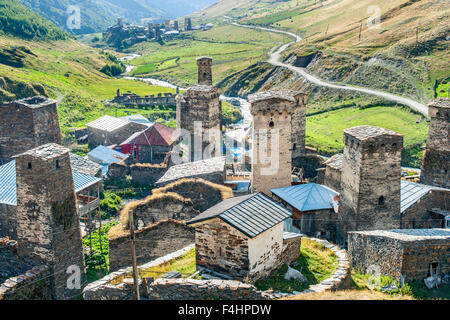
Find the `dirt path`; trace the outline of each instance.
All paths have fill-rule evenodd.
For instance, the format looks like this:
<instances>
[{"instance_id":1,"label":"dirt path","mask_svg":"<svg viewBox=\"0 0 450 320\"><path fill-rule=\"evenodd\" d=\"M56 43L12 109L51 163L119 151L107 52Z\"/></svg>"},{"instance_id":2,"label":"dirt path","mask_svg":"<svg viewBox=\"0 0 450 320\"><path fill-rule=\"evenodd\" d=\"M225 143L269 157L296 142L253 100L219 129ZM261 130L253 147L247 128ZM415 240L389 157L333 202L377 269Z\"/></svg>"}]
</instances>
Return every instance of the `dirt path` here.
<instances>
[{"instance_id":1,"label":"dirt path","mask_svg":"<svg viewBox=\"0 0 450 320\"><path fill-rule=\"evenodd\" d=\"M233 22L232 24L239 27L254 29L257 29L270 32L285 34L295 38L295 41L286 44L278 48L276 47L269 52L269 59L267 62L275 66L284 67L301 76L310 82L320 86L343 90L360 92L380 97L405 105L418 112L428 117L428 109L426 105L405 97L374 89L361 87L356 87L349 85L336 84L334 83L325 81L311 74L307 69L284 63L281 55L287 48L293 44L302 40L301 37L291 32L263 27L244 25Z\"/></svg>"}]
</instances>

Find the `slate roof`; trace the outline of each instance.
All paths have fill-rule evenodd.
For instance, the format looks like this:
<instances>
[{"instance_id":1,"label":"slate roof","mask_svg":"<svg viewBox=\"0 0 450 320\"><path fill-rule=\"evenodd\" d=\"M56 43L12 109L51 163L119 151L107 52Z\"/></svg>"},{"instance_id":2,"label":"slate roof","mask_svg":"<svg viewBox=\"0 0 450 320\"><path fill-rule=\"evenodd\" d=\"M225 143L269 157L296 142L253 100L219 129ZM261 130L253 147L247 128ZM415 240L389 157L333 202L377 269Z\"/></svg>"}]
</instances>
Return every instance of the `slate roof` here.
<instances>
[{"instance_id":1,"label":"slate roof","mask_svg":"<svg viewBox=\"0 0 450 320\"><path fill-rule=\"evenodd\" d=\"M325 165L337 170L342 170L343 164L343 155L341 152L340 154L336 154L334 155L325 162Z\"/></svg>"},{"instance_id":2,"label":"slate roof","mask_svg":"<svg viewBox=\"0 0 450 320\"><path fill-rule=\"evenodd\" d=\"M303 184L280 188L271 189L272 193L279 197L293 207L303 212L317 210L321 210L332 209L338 205L338 199L339 193L325 186L313 183L306 184Z\"/></svg>"},{"instance_id":3,"label":"slate roof","mask_svg":"<svg viewBox=\"0 0 450 320\"><path fill-rule=\"evenodd\" d=\"M217 172L225 172L225 157L217 157L198 161L185 163L177 165L170 167L166 173L155 183L158 184L165 183L173 181L184 178L189 178L196 177Z\"/></svg>"},{"instance_id":4,"label":"slate roof","mask_svg":"<svg viewBox=\"0 0 450 320\"><path fill-rule=\"evenodd\" d=\"M430 239L439 240L450 240L450 229L394 229L392 230L385 230L363 231L354 231L349 233L354 233L368 235L390 238L403 241L411 241L432 240Z\"/></svg>"},{"instance_id":5,"label":"slate roof","mask_svg":"<svg viewBox=\"0 0 450 320\"><path fill-rule=\"evenodd\" d=\"M117 163L122 161L129 157L126 155L120 152L116 151L104 146L99 146L94 149L88 153L88 157L93 161L98 163L107 164Z\"/></svg>"},{"instance_id":6,"label":"slate roof","mask_svg":"<svg viewBox=\"0 0 450 320\"><path fill-rule=\"evenodd\" d=\"M363 141L372 139L373 138L381 135L396 136L402 136L402 135L394 131L384 128L373 126L365 125L362 125L354 127L347 129L345 129L343 133L348 134L358 139Z\"/></svg>"},{"instance_id":7,"label":"slate roof","mask_svg":"<svg viewBox=\"0 0 450 320\"><path fill-rule=\"evenodd\" d=\"M296 98L295 97L302 93L289 90L282 90L278 91L265 91L249 95L247 100L251 103L272 99L281 99L292 102L296 102Z\"/></svg>"},{"instance_id":8,"label":"slate roof","mask_svg":"<svg viewBox=\"0 0 450 320\"><path fill-rule=\"evenodd\" d=\"M155 124L151 126L147 129L140 132L134 134L124 141L121 145L125 145L129 144L134 145L163 146L170 146L174 143L174 139L172 138L173 132L174 134L175 129L171 128L159 123L155 123Z\"/></svg>"},{"instance_id":9,"label":"slate roof","mask_svg":"<svg viewBox=\"0 0 450 320\"><path fill-rule=\"evenodd\" d=\"M218 204L210 208L194 218L187 222L188 225L197 223L215 218L219 218L228 224L239 230L247 236L253 238L282 222L294 214L281 205L262 193L258 193L232 198L225 200Z\"/></svg>"},{"instance_id":10,"label":"slate roof","mask_svg":"<svg viewBox=\"0 0 450 320\"><path fill-rule=\"evenodd\" d=\"M0 167L0 203L4 204L17 206L17 195L16 174L16 170L15 159ZM75 188L75 192L77 193L101 181L101 179L88 175L82 174L76 171L72 170L73 179Z\"/></svg>"},{"instance_id":11,"label":"slate roof","mask_svg":"<svg viewBox=\"0 0 450 320\"><path fill-rule=\"evenodd\" d=\"M88 175L95 176L99 173L98 172L102 170L102 166L93 161L92 161L87 158L76 155L71 153L70 155L70 159L71 165L73 170L79 172L79 173Z\"/></svg>"},{"instance_id":12,"label":"slate roof","mask_svg":"<svg viewBox=\"0 0 450 320\"><path fill-rule=\"evenodd\" d=\"M131 123L130 121L125 119L117 118L111 116L105 115L87 124L87 127L93 128L104 131L108 132L112 132L117 130Z\"/></svg>"}]
</instances>

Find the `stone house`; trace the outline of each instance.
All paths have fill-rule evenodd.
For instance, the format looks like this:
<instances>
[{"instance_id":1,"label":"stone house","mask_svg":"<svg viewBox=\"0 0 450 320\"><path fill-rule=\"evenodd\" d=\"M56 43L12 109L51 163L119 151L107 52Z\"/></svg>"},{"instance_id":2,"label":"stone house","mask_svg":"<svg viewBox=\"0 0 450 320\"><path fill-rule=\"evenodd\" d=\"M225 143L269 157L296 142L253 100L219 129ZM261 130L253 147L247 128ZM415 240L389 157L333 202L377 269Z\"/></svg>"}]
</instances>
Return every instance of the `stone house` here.
<instances>
[{"instance_id":1,"label":"stone house","mask_svg":"<svg viewBox=\"0 0 450 320\"><path fill-rule=\"evenodd\" d=\"M13 102L0 105L0 165L10 161L13 156L47 143L61 143L61 139L56 101L43 97L38 96L30 98L24 99Z\"/></svg>"},{"instance_id":2,"label":"stone house","mask_svg":"<svg viewBox=\"0 0 450 320\"><path fill-rule=\"evenodd\" d=\"M356 270L360 273L375 272L390 276L398 281L403 277L405 281L420 280L436 274L443 276L450 273L450 230L446 229L397 229L393 230L382 230L349 232L348 237L348 252L350 257L352 269Z\"/></svg>"},{"instance_id":3,"label":"stone house","mask_svg":"<svg viewBox=\"0 0 450 320\"><path fill-rule=\"evenodd\" d=\"M285 231L296 232L326 239L334 242L336 235L336 230L338 217L337 216L339 201L339 193L325 186L313 183L301 184L283 188L271 189L272 197L277 200L294 213L292 217L286 220Z\"/></svg>"},{"instance_id":4,"label":"stone house","mask_svg":"<svg viewBox=\"0 0 450 320\"><path fill-rule=\"evenodd\" d=\"M284 263L290 263L300 255L300 247L301 239L300 234L293 238L286 236L283 230L284 221L294 214L261 192L257 193L228 199L210 208L186 223L195 227L196 260L197 265L235 278L253 282L266 275Z\"/></svg>"},{"instance_id":5,"label":"stone house","mask_svg":"<svg viewBox=\"0 0 450 320\"><path fill-rule=\"evenodd\" d=\"M152 195L141 201L135 201L128 204L120 213L120 224L111 228L108 234L109 242L110 270L116 270L125 267L131 266L132 263L129 242L130 236L129 213L133 213L134 226L138 241L136 249L137 259L138 263L144 263L168 254L194 243L194 229L184 222L196 216L200 213L194 209L192 201L174 193L162 193L160 194Z\"/></svg>"},{"instance_id":6,"label":"stone house","mask_svg":"<svg viewBox=\"0 0 450 320\"><path fill-rule=\"evenodd\" d=\"M156 123L143 131L134 134L120 144L121 152L124 154L128 154L134 162L143 163L159 164L163 162L167 155L172 149L173 144L175 141L173 137L175 129L171 128L159 123Z\"/></svg>"},{"instance_id":7,"label":"stone house","mask_svg":"<svg viewBox=\"0 0 450 320\"><path fill-rule=\"evenodd\" d=\"M106 115L87 124L88 136L88 140L90 148L94 148L100 145L108 146L120 144L133 134L149 128L147 124L135 122L125 119L117 118Z\"/></svg>"}]
</instances>

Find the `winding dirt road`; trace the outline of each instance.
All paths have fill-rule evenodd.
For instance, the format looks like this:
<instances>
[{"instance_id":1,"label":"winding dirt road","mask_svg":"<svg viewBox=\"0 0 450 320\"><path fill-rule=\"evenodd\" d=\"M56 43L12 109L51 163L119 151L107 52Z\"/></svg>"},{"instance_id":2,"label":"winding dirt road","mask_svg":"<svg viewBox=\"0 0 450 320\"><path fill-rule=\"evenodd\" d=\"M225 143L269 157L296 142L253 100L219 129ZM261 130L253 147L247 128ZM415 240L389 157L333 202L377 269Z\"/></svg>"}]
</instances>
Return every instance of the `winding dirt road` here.
<instances>
[{"instance_id":1,"label":"winding dirt road","mask_svg":"<svg viewBox=\"0 0 450 320\"><path fill-rule=\"evenodd\" d=\"M308 72L308 70L304 68L294 66L283 62L281 54L291 45L302 40L302 38L294 33L281 30L255 26L244 25L234 22L232 24L239 27L254 29L271 32L285 34L295 38L295 41L286 44L278 48L278 47L273 48L269 53L269 59L267 62L275 66L284 67L301 76L310 82L320 86L344 90L360 92L376 96L405 105L418 112L428 117L428 110L427 106L411 99L397 95L374 89L361 87L356 87L349 85L336 84L320 79Z\"/></svg>"}]
</instances>

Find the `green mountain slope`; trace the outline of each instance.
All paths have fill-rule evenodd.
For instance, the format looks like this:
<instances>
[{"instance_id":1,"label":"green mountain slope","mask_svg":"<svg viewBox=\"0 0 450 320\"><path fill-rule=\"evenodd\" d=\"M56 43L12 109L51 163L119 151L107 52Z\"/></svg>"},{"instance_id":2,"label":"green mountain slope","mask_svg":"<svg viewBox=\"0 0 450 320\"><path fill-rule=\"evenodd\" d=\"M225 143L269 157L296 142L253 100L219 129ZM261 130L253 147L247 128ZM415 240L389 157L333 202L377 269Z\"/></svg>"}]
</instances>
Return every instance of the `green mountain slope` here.
<instances>
[{"instance_id":1,"label":"green mountain slope","mask_svg":"<svg viewBox=\"0 0 450 320\"><path fill-rule=\"evenodd\" d=\"M104 31L109 26L115 23L118 17L122 17L127 22L140 23L142 19L152 19L158 22L168 18L175 18L189 14L209 5L215 2L215 0L168 0L164 1L156 0L81 0L76 2L69 0L19 0L20 2L51 21L74 34L86 34ZM69 15L67 11L71 5L79 6L81 15L81 28L77 29L68 29L67 22Z\"/></svg>"},{"instance_id":2,"label":"green mountain slope","mask_svg":"<svg viewBox=\"0 0 450 320\"><path fill-rule=\"evenodd\" d=\"M29 40L56 40L67 39L69 35L49 21L43 18L21 4L14 0L2 0L0 3L0 34L4 34Z\"/></svg>"}]
</instances>

